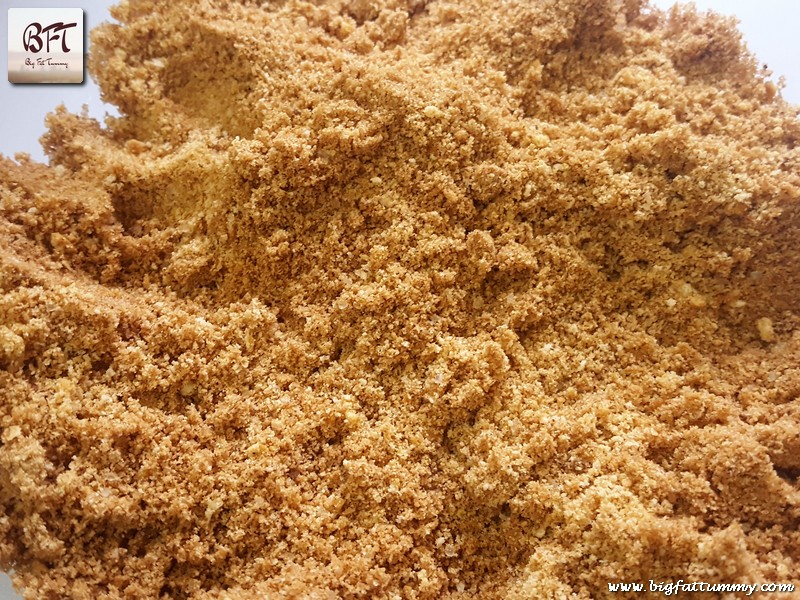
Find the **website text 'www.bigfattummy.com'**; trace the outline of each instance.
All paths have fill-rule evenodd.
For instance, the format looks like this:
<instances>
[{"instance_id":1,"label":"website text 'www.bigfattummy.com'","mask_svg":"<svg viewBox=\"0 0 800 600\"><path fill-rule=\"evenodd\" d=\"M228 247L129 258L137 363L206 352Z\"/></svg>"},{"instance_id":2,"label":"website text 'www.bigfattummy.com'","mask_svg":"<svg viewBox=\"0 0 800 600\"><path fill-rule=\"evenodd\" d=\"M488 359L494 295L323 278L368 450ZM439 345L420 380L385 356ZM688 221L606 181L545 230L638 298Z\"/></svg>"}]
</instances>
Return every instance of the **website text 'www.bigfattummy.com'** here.
<instances>
[{"instance_id":1,"label":"website text 'www.bigfattummy.com'","mask_svg":"<svg viewBox=\"0 0 800 600\"><path fill-rule=\"evenodd\" d=\"M741 592L748 596L756 592L771 592L786 593L795 591L795 585L791 583L759 583L743 584L711 583L695 581L691 582L680 580L676 582L657 582L650 579L648 583L630 582L608 582L608 592L652 592L661 593L668 596L682 592Z\"/></svg>"}]
</instances>

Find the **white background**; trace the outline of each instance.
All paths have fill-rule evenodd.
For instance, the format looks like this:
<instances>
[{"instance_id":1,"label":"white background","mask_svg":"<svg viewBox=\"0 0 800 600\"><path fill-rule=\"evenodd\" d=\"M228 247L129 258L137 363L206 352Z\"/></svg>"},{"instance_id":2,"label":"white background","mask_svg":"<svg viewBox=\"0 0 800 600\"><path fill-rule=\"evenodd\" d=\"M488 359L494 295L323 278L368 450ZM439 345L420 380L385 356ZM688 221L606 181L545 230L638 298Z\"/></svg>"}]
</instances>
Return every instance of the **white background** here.
<instances>
[{"instance_id":1,"label":"white background","mask_svg":"<svg viewBox=\"0 0 800 600\"><path fill-rule=\"evenodd\" d=\"M740 28L749 47L761 62L768 64L775 77L784 76L787 84L783 94L787 100L800 105L800 37L796 31L800 20L800 0L695 0L700 10L713 9L721 13L736 15L741 21ZM107 111L116 114L114 109L101 102L98 88L87 78L83 85L13 85L4 80L0 84L0 153L11 156L18 151L29 152L34 158L45 160L37 139L44 133L44 116L60 103L64 103L70 111L80 112L83 103L88 105L90 115L102 120ZM7 7L79 7L84 9L86 30L109 18L107 7L113 3L108 0L82 0L78 2L45 0L36 0L32 2L3 0L0 4L0 31L2 35L2 65L7 65ZM8 600L19 598L12 593L8 578L0 573L0 600ZM670 0L652 0L653 4L661 8L668 8L674 3Z\"/></svg>"}]
</instances>

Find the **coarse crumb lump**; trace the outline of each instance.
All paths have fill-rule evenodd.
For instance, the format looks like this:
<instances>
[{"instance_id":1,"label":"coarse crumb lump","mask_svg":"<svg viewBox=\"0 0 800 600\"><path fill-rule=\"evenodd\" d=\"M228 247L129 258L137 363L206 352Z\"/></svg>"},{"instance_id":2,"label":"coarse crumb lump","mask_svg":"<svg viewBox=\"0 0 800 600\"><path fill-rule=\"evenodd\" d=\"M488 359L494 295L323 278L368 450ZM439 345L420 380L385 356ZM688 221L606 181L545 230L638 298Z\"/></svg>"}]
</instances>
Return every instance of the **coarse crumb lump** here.
<instances>
[{"instance_id":1,"label":"coarse crumb lump","mask_svg":"<svg viewBox=\"0 0 800 600\"><path fill-rule=\"evenodd\" d=\"M800 120L746 50L731 20L683 7L664 14L640 0L479 1L369 0L334 1L128 0L111 10L116 21L93 31L90 70L121 115L104 124L57 109L43 139L51 165L0 157L0 564L29 598L604 598L608 581L800 582L800 249Z\"/></svg>"}]
</instances>

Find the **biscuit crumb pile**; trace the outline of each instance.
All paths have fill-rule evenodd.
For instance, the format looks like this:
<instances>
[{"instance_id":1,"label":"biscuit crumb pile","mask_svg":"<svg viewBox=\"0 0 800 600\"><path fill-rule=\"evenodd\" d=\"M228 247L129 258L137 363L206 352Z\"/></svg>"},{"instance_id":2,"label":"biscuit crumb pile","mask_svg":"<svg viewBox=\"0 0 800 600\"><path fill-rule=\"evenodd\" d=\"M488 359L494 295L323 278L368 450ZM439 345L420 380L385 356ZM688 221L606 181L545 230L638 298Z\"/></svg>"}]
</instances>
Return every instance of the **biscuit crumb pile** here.
<instances>
[{"instance_id":1,"label":"biscuit crumb pile","mask_svg":"<svg viewBox=\"0 0 800 600\"><path fill-rule=\"evenodd\" d=\"M22 156L0 159L0 562L30 599L460 598L466 599L601 598L613 581L800 582L800 119L744 46L731 20L685 8L662 14L641 0L332 0L124 0L92 35L91 71L122 116L104 124L59 109L48 118L47 167Z\"/></svg>"}]
</instances>

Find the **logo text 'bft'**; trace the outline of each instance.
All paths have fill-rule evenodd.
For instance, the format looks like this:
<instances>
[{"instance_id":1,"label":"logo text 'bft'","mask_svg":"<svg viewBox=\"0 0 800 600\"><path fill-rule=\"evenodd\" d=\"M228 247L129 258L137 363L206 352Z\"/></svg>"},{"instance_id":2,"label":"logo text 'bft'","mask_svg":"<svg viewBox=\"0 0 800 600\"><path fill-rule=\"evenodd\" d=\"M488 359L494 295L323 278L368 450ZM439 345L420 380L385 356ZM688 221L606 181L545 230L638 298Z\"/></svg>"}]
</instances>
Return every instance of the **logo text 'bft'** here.
<instances>
[{"instance_id":1,"label":"logo text 'bft'","mask_svg":"<svg viewBox=\"0 0 800 600\"><path fill-rule=\"evenodd\" d=\"M65 53L69 53L70 49L67 45L67 40L66 31L70 28L77 27L77 23L69 23L57 22L44 27L39 22L33 22L28 25L23 33L23 46L25 50L34 53L40 52L46 44L46 52L50 52L50 43L57 40L61 39L61 51ZM47 34L43 43L42 34Z\"/></svg>"}]
</instances>

